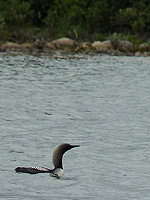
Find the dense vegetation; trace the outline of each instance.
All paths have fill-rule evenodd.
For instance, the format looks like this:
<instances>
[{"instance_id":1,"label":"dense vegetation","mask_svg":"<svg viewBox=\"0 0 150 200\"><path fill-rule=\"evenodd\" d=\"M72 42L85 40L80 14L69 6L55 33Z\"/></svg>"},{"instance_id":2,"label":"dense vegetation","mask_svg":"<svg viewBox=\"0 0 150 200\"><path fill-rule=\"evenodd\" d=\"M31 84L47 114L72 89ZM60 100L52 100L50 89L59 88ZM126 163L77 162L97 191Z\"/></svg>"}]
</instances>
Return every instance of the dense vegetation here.
<instances>
[{"instance_id":1,"label":"dense vegetation","mask_svg":"<svg viewBox=\"0 0 150 200\"><path fill-rule=\"evenodd\" d=\"M69 37L78 40L90 40L88 41L97 40L104 40L115 33L121 35L131 38L142 39L143 41L147 40L150 35L150 0L0 0L0 40L19 41L25 41L34 40L35 38L39 38L52 39L60 37Z\"/></svg>"}]
</instances>

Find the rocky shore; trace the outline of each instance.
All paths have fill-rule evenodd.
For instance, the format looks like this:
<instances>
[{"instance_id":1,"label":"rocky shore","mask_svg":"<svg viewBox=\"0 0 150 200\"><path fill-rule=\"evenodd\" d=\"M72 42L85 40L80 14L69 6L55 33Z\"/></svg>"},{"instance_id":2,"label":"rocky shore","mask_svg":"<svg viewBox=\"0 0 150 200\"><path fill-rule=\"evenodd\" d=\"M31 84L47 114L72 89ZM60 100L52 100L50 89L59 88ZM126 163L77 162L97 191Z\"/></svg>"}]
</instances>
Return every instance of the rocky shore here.
<instances>
[{"instance_id":1,"label":"rocky shore","mask_svg":"<svg viewBox=\"0 0 150 200\"><path fill-rule=\"evenodd\" d=\"M31 43L26 43L20 44L11 42L1 43L0 46L0 51L9 53L13 52L18 53L37 53L54 54L58 53L58 52L62 54L90 54L88 55L97 54L108 54L114 56L150 56L150 45L148 44L134 45L130 42L129 41L121 40L109 41L111 40L100 42L102 41L96 41L92 43L88 42L84 42L80 43L71 39L67 38L62 38L49 42L42 39L40 40L36 40L35 42Z\"/></svg>"}]
</instances>

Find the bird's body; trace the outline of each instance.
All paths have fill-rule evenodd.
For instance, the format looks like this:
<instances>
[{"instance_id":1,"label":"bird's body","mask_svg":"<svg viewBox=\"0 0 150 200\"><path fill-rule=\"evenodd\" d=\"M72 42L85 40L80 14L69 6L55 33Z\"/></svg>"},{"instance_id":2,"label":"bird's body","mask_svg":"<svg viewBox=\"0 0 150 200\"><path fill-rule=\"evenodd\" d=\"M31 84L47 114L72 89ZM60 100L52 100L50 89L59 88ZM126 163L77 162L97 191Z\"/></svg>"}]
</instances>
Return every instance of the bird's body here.
<instances>
[{"instance_id":1,"label":"bird's body","mask_svg":"<svg viewBox=\"0 0 150 200\"><path fill-rule=\"evenodd\" d=\"M55 147L53 154L53 161L54 169L50 170L50 169L44 167L40 168L36 167L19 167L15 168L15 171L21 173L37 174L40 173L49 173L50 175L58 178L64 175L64 173L62 163L63 154L67 151L73 148L81 146L79 145L72 145L65 143L63 143Z\"/></svg>"},{"instance_id":2,"label":"bird's body","mask_svg":"<svg viewBox=\"0 0 150 200\"><path fill-rule=\"evenodd\" d=\"M38 174L36 173L53 173L53 170L51 170L47 168L41 167L42 168L38 167L18 167L14 169L16 170L14 171L21 173Z\"/></svg>"}]
</instances>

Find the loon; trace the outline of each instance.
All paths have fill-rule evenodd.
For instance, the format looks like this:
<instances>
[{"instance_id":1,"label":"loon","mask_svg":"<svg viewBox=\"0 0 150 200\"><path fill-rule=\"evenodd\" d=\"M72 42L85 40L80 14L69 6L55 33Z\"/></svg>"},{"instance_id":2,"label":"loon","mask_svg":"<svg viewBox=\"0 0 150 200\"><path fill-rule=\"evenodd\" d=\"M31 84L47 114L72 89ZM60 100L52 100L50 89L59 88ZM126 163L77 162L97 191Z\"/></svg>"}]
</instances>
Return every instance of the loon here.
<instances>
[{"instance_id":1,"label":"loon","mask_svg":"<svg viewBox=\"0 0 150 200\"><path fill-rule=\"evenodd\" d=\"M54 148L53 157L53 161L54 169L51 169L53 170L44 167L40 168L36 167L19 167L15 168L15 171L21 173L37 174L40 173L48 173L52 176L58 178L59 178L64 175L63 167L62 162L62 158L64 153L69 150L76 147L80 147L80 145L71 145L67 143L63 143L58 145Z\"/></svg>"}]
</instances>

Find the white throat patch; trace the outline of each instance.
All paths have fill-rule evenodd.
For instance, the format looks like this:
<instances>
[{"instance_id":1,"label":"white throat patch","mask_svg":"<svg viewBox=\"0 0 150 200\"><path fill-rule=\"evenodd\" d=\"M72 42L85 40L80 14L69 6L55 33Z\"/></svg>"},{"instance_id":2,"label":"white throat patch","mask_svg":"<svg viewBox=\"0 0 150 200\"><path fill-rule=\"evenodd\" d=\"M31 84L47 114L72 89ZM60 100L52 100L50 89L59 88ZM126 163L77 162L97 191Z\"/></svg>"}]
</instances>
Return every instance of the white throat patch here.
<instances>
[{"instance_id":1,"label":"white throat patch","mask_svg":"<svg viewBox=\"0 0 150 200\"><path fill-rule=\"evenodd\" d=\"M60 177L64 176L64 172L63 169L59 168L57 168L53 171L54 172L50 174L50 176L58 178L62 178Z\"/></svg>"}]
</instances>

